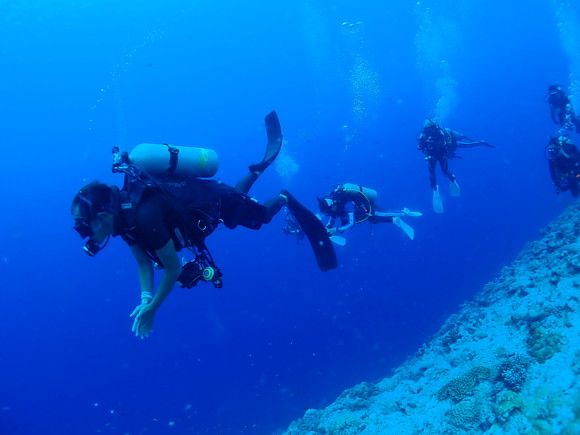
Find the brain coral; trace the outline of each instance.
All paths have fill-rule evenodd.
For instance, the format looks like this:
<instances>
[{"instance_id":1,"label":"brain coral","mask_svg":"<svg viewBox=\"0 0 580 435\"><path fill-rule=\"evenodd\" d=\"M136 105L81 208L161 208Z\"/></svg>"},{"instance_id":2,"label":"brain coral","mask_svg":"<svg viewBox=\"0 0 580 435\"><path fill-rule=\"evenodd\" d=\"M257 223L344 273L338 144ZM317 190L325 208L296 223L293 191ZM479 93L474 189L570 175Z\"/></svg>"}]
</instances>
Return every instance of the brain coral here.
<instances>
[{"instance_id":1,"label":"brain coral","mask_svg":"<svg viewBox=\"0 0 580 435\"><path fill-rule=\"evenodd\" d=\"M450 409L445 414L451 424L459 428L466 428L478 423L480 420L480 413L479 409L473 401L465 400L455 405Z\"/></svg>"},{"instance_id":2,"label":"brain coral","mask_svg":"<svg viewBox=\"0 0 580 435\"><path fill-rule=\"evenodd\" d=\"M543 363L552 357L555 353L560 352L562 345L562 335L554 331L548 331L542 327L536 327L533 331L527 341L530 355L536 358L539 362Z\"/></svg>"},{"instance_id":3,"label":"brain coral","mask_svg":"<svg viewBox=\"0 0 580 435\"><path fill-rule=\"evenodd\" d=\"M491 370L482 366L476 366L466 373L457 378L454 379L449 382L438 391L437 396L438 400L443 400L449 397L455 401L458 402L467 397L473 395L474 390L481 381L487 379L491 376Z\"/></svg>"}]
</instances>

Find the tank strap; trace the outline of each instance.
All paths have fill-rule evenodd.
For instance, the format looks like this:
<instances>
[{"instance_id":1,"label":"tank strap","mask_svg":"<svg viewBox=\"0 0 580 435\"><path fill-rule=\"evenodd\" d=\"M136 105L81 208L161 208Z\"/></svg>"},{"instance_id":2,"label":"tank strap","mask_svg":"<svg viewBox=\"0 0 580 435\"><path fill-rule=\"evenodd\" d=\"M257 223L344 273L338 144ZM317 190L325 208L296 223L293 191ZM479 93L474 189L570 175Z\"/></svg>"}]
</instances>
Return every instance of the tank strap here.
<instances>
[{"instance_id":1,"label":"tank strap","mask_svg":"<svg viewBox=\"0 0 580 435\"><path fill-rule=\"evenodd\" d=\"M175 172L178 162L179 149L166 143L162 144L168 147L169 155L169 165L165 172L167 176L168 175L172 175Z\"/></svg>"},{"instance_id":2,"label":"tank strap","mask_svg":"<svg viewBox=\"0 0 580 435\"><path fill-rule=\"evenodd\" d=\"M121 237L126 241L135 243L137 241L135 235L134 237L133 232L136 227L136 208L146 188L146 186L134 180L132 181L128 181L119 193L122 220L120 232Z\"/></svg>"}]
</instances>

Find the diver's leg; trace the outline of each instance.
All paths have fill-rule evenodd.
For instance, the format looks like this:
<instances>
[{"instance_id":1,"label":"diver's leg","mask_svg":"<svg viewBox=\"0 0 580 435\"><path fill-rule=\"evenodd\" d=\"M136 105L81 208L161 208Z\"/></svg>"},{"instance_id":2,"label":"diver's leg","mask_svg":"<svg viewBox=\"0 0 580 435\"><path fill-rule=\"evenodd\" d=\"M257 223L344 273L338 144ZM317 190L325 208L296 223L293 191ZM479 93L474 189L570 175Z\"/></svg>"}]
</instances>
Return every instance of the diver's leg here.
<instances>
[{"instance_id":1,"label":"diver's leg","mask_svg":"<svg viewBox=\"0 0 580 435\"><path fill-rule=\"evenodd\" d=\"M247 194L255 182L258 178L260 174L256 172L250 172L247 174L238 181L235 187L239 190L245 194Z\"/></svg>"},{"instance_id":2,"label":"diver's leg","mask_svg":"<svg viewBox=\"0 0 580 435\"><path fill-rule=\"evenodd\" d=\"M393 222L394 214L390 214L386 212L374 212L372 216L368 220L372 223L391 223ZM403 213L401 213L401 217L402 216L406 215Z\"/></svg>"},{"instance_id":3,"label":"diver's leg","mask_svg":"<svg viewBox=\"0 0 580 435\"><path fill-rule=\"evenodd\" d=\"M441 167L443 172L450 180L450 190L451 196L456 197L462 196L461 195L461 190L456 179L455 175L450 172L448 166L448 160L446 159L441 161Z\"/></svg>"},{"instance_id":4,"label":"diver's leg","mask_svg":"<svg viewBox=\"0 0 580 435\"><path fill-rule=\"evenodd\" d=\"M279 195L266 201L264 204L266 211L264 215L264 223L269 223L272 219L281 209L284 206L288 203L288 197L281 192Z\"/></svg>"},{"instance_id":5,"label":"diver's leg","mask_svg":"<svg viewBox=\"0 0 580 435\"><path fill-rule=\"evenodd\" d=\"M393 223L397 226L412 240L414 239L414 231L412 227L406 223L398 216L388 216L387 213L379 212L375 212L375 214L368 220L372 223ZM402 216L406 214L401 214Z\"/></svg>"},{"instance_id":6,"label":"diver's leg","mask_svg":"<svg viewBox=\"0 0 580 435\"><path fill-rule=\"evenodd\" d=\"M427 160L429 174L430 184L432 189L435 190L437 189L436 175L435 170L436 172L436 166L437 162L434 158L430 157Z\"/></svg>"},{"instance_id":7,"label":"diver's leg","mask_svg":"<svg viewBox=\"0 0 580 435\"><path fill-rule=\"evenodd\" d=\"M438 161L431 157L427 161L428 165L430 180L431 187L433 190L433 195L432 202L433 208L436 213L443 213L444 211L436 179L435 171L437 162Z\"/></svg>"},{"instance_id":8,"label":"diver's leg","mask_svg":"<svg viewBox=\"0 0 580 435\"><path fill-rule=\"evenodd\" d=\"M454 182L456 178L454 174L452 174L449 170L448 164L448 160L446 159L441 159L440 162L441 169L444 175L445 175L449 178L451 182Z\"/></svg>"}]
</instances>

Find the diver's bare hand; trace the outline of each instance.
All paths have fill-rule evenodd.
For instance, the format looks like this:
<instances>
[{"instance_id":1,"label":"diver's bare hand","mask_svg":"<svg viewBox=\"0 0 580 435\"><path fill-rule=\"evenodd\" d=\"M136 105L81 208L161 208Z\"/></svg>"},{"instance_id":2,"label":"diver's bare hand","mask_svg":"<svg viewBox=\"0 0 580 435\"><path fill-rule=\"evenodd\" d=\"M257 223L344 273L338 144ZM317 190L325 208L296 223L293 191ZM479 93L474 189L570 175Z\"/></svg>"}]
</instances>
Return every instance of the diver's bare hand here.
<instances>
[{"instance_id":1,"label":"diver's bare hand","mask_svg":"<svg viewBox=\"0 0 580 435\"><path fill-rule=\"evenodd\" d=\"M135 308L135 310L131 313L130 317L135 317L134 322L132 328L132 332L134 332L136 337L140 337L142 339L147 338L153 330L153 324L154 318L156 311L150 304L141 304Z\"/></svg>"}]
</instances>

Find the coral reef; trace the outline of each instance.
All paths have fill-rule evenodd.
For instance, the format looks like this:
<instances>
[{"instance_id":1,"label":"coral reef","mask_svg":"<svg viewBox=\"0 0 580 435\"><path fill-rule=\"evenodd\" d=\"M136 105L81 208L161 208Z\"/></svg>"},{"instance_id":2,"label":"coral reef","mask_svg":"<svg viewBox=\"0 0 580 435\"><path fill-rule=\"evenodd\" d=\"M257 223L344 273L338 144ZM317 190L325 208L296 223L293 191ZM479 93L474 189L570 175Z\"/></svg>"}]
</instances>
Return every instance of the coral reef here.
<instances>
[{"instance_id":1,"label":"coral reef","mask_svg":"<svg viewBox=\"0 0 580 435\"><path fill-rule=\"evenodd\" d=\"M483 380L488 379L491 375L491 370L485 367L477 366L458 378L453 379L449 382L437 392L437 399L442 400L449 397L455 401L458 402L469 396L472 396L477 385Z\"/></svg>"},{"instance_id":2,"label":"coral reef","mask_svg":"<svg viewBox=\"0 0 580 435\"><path fill-rule=\"evenodd\" d=\"M540 240L529 243L510 266L506 267L456 314L452 315L437 333L389 377L375 383L364 382L346 391L332 404L321 410L308 410L304 416L291 424L285 434L363 434L396 433L400 435L427 433L511 434L515 433L542 434L559 433L569 435L580 434L580 203L573 203L559 218L545 229Z\"/></svg>"},{"instance_id":3,"label":"coral reef","mask_svg":"<svg viewBox=\"0 0 580 435\"><path fill-rule=\"evenodd\" d=\"M519 354L514 354L505 360L501 365L499 371L499 375L507 387L511 390L517 392L521 390L526 381L527 377L528 368L531 362L529 357Z\"/></svg>"},{"instance_id":4,"label":"coral reef","mask_svg":"<svg viewBox=\"0 0 580 435\"><path fill-rule=\"evenodd\" d=\"M562 335L554 331L548 331L542 327L538 327L533 330L531 335L527 341L530 355L536 358L539 362L543 363L549 359L555 354L561 350L562 339Z\"/></svg>"},{"instance_id":5,"label":"coral reef","mask_svg":"<svg viewBox=\"0 0 580 435\"><path fill-rule=\"evenodd\" d=\"M446 416L450 424L459 428L467 429L480 422L480 410L477 404L470 400L464 400L454 406L445 413Z\"/></svg>"}]
</instances>

